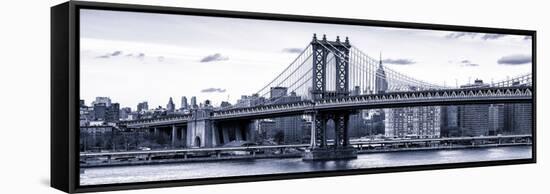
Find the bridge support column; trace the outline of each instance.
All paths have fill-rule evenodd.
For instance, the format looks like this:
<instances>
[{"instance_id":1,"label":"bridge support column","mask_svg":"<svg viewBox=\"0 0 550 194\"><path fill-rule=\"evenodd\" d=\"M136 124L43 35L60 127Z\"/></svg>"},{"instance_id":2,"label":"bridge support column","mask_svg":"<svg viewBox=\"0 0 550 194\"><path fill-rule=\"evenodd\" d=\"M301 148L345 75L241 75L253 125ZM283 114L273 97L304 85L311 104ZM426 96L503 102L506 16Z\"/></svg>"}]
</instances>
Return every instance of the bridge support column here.
<instances>
[{"instance_id":1,"label":"bridge support column","mask_svg":"<svg viewBox=\"0 0 550 194\"><path fill-rule=\"evenodd\" d=\"M176 143L177 139L177 127L174 125L172 125L171 128L172 128L171 133L171 143L173 147Z\"/></svg>"},{"instance_id":2,"label":"bridge support column","mask_svg":"<svg viewBox=\"0 0 550 194\"><path fill-rule=\"evenodd\" d=\"M181 128L180 141L184 142L183 143L183 145L186 145L187 143L186 141L187 137L186 139L187 135L187 131L186 127L183 127Z\"/></svg>"},{"instance_id":3,"label":"bridge support column","mask_svg":"<svg viewBox=\"0 0 550 194\"><path fill-rule=\"evenodd\" d=\"M304 153L303 158L304 161L321 160L346 159L352 159L357 158L357 150L349 145L348 128L349 112L339 112L337 113L312 113L312 138L311 147ZM335 119L335 137L333 146L328 146L327 143L326 131L329 118Z\"/></svg>"},{"instance_id":4,"label":"bridge support column","mask_svg":"<svg viewBox=\"0 0 550 194\"><path fill-rule=\"evenodd\" d=\"M188 122L187 133L187 141L186 143L187 147L212 147L211 128L211 121L209 120L194 120L196 121L192 121Z\"/></svg>"},{"instance_id":5,"label":"bridge support column","mask_svg":"<svg viewBox=\"0 0 550 194\"><path fill-rule=\"evenodd\" d=\"M242 141L244 139L243 134L243 130L244 130L240 125L236 125L234 129L235 129L235 137L236 141Z\"/></svg>"},{"instance_id":6,"label":"bridge support column","mask_svg":"<svg viewBox=\"0 0 550 194\"><path fill-rule=\"evenodd\" d=\"M222 128L222 135L223 141L222 143L224 144L229 142L229 129L227 128Z\"/></svg>"},{"instance_id":7,"label":"bridge support column","mask_svg":"<svg viewBox=\"0 0 550 194\"><path fill-rule=\"evenodd\" d=\"M215 147L221 144L222 143L218 140L221 138L219 138L221 134L219 134L218 126L213 120L210 125L211 125L211 130L212 136L211 134L212 141L211 139L212 145L212 147Z\"/></svg>"}]
</instances>

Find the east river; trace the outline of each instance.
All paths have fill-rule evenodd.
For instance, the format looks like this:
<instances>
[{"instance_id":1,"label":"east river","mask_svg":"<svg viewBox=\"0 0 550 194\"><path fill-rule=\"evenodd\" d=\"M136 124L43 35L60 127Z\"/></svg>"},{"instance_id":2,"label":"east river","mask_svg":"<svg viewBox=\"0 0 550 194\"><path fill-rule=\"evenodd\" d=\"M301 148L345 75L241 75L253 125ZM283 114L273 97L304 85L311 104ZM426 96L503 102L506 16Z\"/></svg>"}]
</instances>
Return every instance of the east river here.
<instances>
[{"instance_id":1,"label":"east river","mask_svg":"<svg viewBox=\"0 0 550 194\"><path fill-rule=\"evenodd\" d=\"M532 146L512 146L510 147L501 147L466 149L444 150L415 151L359 154L357 159L351 160L326 161L312 162L305 162L300 158L270 159L239 160L193 163L186 163L151 165L106 167L92 168L85 169L85 172L80 174L80 181L81 185L89 185L153 181L172 180L236 176L267 174L271 174L337 170L403 166L430 164L453 163L481 161L503 160L532 158Z\"/></svg>"}]
</instances>

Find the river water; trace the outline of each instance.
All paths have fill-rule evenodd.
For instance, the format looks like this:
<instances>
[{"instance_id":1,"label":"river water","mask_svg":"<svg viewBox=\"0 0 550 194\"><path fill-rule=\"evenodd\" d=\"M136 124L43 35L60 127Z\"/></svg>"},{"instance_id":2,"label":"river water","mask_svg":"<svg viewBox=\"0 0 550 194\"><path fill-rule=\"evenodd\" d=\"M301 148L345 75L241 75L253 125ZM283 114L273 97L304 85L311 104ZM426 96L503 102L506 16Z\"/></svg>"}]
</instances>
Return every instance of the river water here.
<instances>
[{"instance_id":1,"label":"river water","mask_svg":"<svg viewBox=\"0 0 550 194\"><path fill-rule=\"evenodd\" d=\"M385 167L404 166L430 164L452 163L517 159L532 158L532 146L515 146L511 147L502 147L467 149L416 151L383 153L359 154L357 159L351 160L328 161L312 162L303 162L301 158L271 159L241 160L209 162L132 166L91 168L85 170L85 173L80 174L80 181L81 185L90 185L122 183L188 179L252 175L288 173L339 170Z\"/></svg>"}]
</instances>

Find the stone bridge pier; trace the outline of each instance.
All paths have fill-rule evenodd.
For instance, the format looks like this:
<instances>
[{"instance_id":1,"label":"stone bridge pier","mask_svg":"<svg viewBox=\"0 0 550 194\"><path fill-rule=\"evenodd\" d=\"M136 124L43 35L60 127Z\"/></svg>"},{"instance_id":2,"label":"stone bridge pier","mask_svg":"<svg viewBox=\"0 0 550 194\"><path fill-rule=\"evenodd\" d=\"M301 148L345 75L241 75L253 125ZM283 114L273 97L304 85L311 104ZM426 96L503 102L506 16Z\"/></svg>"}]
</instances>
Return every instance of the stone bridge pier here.
<instances>
[{"instance_id":1,"label":"stone bridge pier","mask_svg":"<svg viewBox=\"0 0 550 194\"><path fill-rule=\"evenodd\" d=\"M254 141L253 123L252 120L219 121L213 120L210 115L211 110L205 109L199 109L194 112L191 119L187 122L186 139L186 147L218 147L234 141Z\"/></svg>"}]
</instances>

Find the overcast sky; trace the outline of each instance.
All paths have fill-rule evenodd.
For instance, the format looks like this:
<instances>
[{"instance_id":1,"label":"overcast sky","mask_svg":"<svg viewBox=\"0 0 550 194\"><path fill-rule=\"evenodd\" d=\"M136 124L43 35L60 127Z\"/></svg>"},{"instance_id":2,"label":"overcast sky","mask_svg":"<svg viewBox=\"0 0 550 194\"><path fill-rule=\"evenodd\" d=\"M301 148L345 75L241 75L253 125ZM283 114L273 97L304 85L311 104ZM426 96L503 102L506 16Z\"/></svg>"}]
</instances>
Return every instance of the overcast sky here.
<instances>
[{"instance_id":1,"label":"overcast sky","mask_svg":"<svg viewBox=\"0 0 550 194\"><path fill-rule=\"evenodd\" d=\"M88 105L97 96L108 96L123 107L135 108L138 102L148 101L150 107L165 106L171 96L179 109L181 96L197 96L199 103L209 98L216 106L223 100L229 100L232 104L242 95L256 92L270 81L288 65L311 40L313 33L326 34L329 39L334 39L338 35L342 37L348 36L352 45L370 55L377 57L381 51L386 66L411 76L436 84L454 86L456 81L461 85L478 78L487 82L496 81L531 72L531 38L523 36L426 30L419 30L341 25L224 18L111 11L88 10L84 9L81 13L80 30L81 34L80 89L81 97Z\"/></svg>"}]
</instances>

